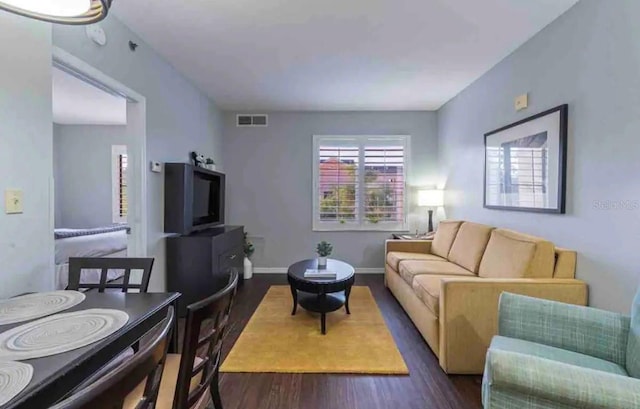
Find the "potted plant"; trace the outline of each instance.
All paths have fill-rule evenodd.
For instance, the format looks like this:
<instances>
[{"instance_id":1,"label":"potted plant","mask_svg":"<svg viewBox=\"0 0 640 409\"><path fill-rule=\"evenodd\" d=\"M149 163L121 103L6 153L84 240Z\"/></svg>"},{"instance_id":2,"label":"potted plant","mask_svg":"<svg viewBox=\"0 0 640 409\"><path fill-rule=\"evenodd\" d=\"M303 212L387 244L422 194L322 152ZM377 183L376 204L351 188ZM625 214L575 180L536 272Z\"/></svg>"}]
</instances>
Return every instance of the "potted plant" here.
<instances>
[{"instance_id":1,"label":"potted plant","mask_svg":"<svg viewBox=\"0 0 640 409\"><path fill-rule=\"evenodd\" d=\"M252 263L250 259L255 250L255 246L253 244L248 238L248 233L244 231L244 241L243 248L245 257L244 258L244 279L250 279L252 276Z\"/></svg>"},{"instance_id":2,"label":"potted plant","mask_svg":"<svg viewBox=\"0 0 640 409\"><path fill-rule=\"evenodd\" d=\"M317 246L318 262L318 267L325 267L327 264L327 257L331 255L333 248L331 244L329 242L325 241L321 241Z\"/></svg>"},{"instance_id":3,"label":"potted plant","mask_svg":"<svg viewBox=\"0 0 640 409\"><path fill-rule=\"evenodd\" d=\"M216 169L215 163L213 159L211 158L207 158L205 161L205 165L207 169L215 171Z\"/></svg>"}]
</instances>

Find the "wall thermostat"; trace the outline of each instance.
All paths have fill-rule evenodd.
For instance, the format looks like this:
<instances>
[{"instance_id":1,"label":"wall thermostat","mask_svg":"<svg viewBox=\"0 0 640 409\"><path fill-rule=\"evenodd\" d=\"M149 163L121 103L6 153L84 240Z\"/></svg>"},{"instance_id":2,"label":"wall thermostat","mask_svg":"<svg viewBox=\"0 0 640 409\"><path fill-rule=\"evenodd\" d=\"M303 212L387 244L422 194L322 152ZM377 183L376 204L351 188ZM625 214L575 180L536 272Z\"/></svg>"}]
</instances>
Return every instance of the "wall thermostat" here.
<instances>
[{"instance_id":1,"label":"wall thermostat","mask_svg":"<svg viewBox=\"0 0 640 409\"><path fill-rule=\"evenodd\" d=\"M97 44L101 46L106 45L107 41L106 33L101 26L96 24L86 26L86 33L87 37Z\"/></svg>"}]
</instances>

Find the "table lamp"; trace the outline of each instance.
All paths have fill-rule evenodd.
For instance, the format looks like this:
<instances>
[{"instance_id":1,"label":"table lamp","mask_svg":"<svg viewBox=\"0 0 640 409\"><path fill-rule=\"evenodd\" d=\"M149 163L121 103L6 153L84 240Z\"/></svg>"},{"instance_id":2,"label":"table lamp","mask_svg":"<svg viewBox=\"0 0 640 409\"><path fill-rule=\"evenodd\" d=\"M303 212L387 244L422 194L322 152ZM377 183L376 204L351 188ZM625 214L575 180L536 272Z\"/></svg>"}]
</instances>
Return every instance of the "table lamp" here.
<instances>
[{"instance_id":1,"label":"table lamp","mask_svg":"<svg viewBox=\"0 0 640 409\"><path fill-rule=\"evenodd\" d=\"M437 208L443 206L444 193L443 190L433 189L427 189L418 191L418 206L425 207L429 207L428 212L428 233L434 232L433 225L433 211Z\"/></svg>"}]
</instances>

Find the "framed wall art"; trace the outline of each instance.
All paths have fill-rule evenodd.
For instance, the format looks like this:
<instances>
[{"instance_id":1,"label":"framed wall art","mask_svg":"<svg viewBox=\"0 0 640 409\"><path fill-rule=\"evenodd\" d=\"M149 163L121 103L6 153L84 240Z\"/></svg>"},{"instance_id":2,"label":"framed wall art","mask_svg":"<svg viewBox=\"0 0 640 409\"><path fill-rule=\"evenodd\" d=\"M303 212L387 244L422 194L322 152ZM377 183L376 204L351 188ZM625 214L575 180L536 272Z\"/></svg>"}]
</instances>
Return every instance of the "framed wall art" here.
<instances>
[{"instance_id":1,"label":"framed wall art","mask_svg":"<svg viewBox=\"0 0 640 409\"><path fill-rule=\"evenodd\" d=\"M564 104L495 130L485 134L484 207L492 209L565 214L568 105Z\"/></svg>"}]
</instances>

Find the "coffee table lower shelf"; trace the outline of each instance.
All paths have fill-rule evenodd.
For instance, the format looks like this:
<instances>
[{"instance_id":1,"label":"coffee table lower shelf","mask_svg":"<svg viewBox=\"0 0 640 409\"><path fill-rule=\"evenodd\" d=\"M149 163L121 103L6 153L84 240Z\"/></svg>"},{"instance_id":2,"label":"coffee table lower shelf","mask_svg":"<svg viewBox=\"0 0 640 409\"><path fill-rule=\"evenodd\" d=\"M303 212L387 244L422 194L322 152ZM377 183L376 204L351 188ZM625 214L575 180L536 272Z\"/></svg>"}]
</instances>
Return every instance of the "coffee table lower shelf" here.
<instances>
[{"instance_id":1,"label":"coffee table lower shelf","mask_svg":"<svg viewBox=\"0 0 640 409\"><path fill-rule=\"evenodd\" d=\"M297 303L306 310L311 312L320 313L321 315L321 333L326 335L326 314L340 309L345 306L347 314L350 314L346 296L344 291L326 294L315 294L299 292L297 298ZM295 305L292 315L295 315L296 310Z\"/></svg>"}]
</instances>

